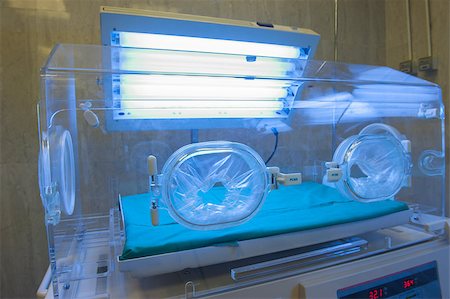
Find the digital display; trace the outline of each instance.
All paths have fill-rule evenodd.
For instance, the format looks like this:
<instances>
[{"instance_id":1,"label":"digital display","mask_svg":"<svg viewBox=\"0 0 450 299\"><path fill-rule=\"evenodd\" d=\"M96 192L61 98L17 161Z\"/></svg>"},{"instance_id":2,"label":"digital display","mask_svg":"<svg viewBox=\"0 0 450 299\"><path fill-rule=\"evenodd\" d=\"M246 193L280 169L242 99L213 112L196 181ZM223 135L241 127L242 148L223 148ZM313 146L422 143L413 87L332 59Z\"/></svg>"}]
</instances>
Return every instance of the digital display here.
<instances>
[{"instance_id":1,"label":"digital display","mask_svg":"<svg viewBox=\"0 0 450 299\"><path fill-rule=\"evenodd\" d=\"M427 296L423 298L441 298L437 268L437 263L435 262L430 263L389 275L353 286L341 289L336 292L339 299L383 299L395 297L400 294L408 294L408 296L414 296L418 294L425 295Z\"/></svg>"},{"instance_id":2,"label":"digital display","mask_svg":"<svg viewBox=\"0 0 450 299\"><path fill-rule=\"evenodd\" d=\"M379 299L384 297L383 294L383 288L375 288L377 289L370 290L368 296L369 294L368 298L371 299Z\"/></svg>"},{"instance_id":3,"label":"digital display","mask_svg":"<svg viewBox=\"0 0 450 299\"><path fill-rule=\"evenodd\" d=\"M415 284L415 280L413 279L407 279L403 281L403 287L404 289L408 289L414 286Z\"/></svg>"}]
</instances>

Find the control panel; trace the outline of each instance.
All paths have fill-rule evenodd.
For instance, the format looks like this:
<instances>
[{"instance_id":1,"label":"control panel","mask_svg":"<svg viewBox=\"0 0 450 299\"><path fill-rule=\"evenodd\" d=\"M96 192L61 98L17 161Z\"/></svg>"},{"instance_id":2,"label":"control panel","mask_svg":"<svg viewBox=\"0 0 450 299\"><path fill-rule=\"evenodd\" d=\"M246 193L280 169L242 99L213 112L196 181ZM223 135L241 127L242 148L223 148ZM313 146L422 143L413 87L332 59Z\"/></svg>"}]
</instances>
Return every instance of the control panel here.
<instances>
[{"instance_id":1,"label":"control panel","mask_svg":"<svg viewBox=\"0 0 450 299\"><path fill-rule=\"evenodd\" d=\"M429 299L436 298L442 298L441 293L438 275L437 265L436 261L425 264L408 269L382 277L338 290L337 295L337 299L383 299L387 298L404 299L417 299L424 298Z\"/></svg>"}]
</instances>

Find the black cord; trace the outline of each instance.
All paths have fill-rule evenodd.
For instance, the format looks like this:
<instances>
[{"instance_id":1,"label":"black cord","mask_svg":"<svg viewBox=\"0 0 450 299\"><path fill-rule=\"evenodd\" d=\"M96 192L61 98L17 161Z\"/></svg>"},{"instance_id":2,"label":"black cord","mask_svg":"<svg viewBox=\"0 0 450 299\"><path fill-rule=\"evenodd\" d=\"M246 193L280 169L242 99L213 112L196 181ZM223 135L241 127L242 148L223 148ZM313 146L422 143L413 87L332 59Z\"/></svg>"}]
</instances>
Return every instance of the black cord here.
<instances>
[{"instance_id":1,"label":"black cord","mask_svg":"<svg viewBox=\"0 0 450 299\"><path fill-rule=\"evenodd\" d=\"M275 143L273 151L267 160L266 160L265 164L267 165L273 157L277 149L278 145L278 132L276 128L272 128L272 131L275 137Z\"/></svg>"}]
</instances>

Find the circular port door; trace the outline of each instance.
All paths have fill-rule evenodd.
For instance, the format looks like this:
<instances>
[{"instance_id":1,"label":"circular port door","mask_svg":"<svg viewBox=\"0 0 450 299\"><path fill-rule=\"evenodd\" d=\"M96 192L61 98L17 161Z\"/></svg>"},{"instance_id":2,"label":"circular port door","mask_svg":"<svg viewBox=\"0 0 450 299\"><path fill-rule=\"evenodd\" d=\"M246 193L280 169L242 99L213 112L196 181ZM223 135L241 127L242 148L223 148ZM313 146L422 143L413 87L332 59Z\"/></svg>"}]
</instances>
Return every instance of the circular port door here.
<instances>
[{"instance_id":1,"label":"circular port door","mask_svg":"<svg viewBox=\"0 0 450 299\"><path fill-rule=\"evenodd\" d=\"M343 178L335 184L338 190L348 197L363 202L368 202L389 199L393 199L403 186L410 171L410 160L409 156L400 140L392 134L383 131L376 134L363 134L352 136L342 142L334 153L333 161L338 163L343 172Z\"/></svg>"},{"instance_id":2,"label":"circular port door","mask_svg":"<svg viewBox=\"0 0 450 299\"><path fill-rule=\"evenodd\" d=\"M39 155L39 165L38 169L39 177L39 185L41 196L43 203L46 208L56 209L60 209L67 215L72 215L75 207L75 166L74 151L72 139L70 132L62 127L57 126L49 133L43 132L41 149ZM59 197L59 203L53 202L51 207L47 207L46 196L46 188L54 188L59 193L51 195Z\"/></svg>"},{"instance_id":3,"label":"circular port door","mask_svg":"<svg viewBox=\"0 0 450 299\"><path fill-rule=\"evenodd\" d=\"M60 197L61 195L63 209L67 215L72 215L74 210L75 202L75 169L74 152L72 139L69 131L65 130L61 135L59 141L59 159L60 163L59 176L59 183Z\"/></svg>"},{"instance_id":4,"label":"circular port door","mask_svg":"<svg viewBox=\"0 0 450 299\"><path fill-rule=\"evenodd\" d=\"M219 229L237 225L246 221L253 217L261 207L269 191L268 176L264 162L258 154L248 146L238 143L219 141L191 144L178 149L168 160L163 169L162 196L170 214L177 222L190 228L200 230Z\"/></svg>"}]
</instances>

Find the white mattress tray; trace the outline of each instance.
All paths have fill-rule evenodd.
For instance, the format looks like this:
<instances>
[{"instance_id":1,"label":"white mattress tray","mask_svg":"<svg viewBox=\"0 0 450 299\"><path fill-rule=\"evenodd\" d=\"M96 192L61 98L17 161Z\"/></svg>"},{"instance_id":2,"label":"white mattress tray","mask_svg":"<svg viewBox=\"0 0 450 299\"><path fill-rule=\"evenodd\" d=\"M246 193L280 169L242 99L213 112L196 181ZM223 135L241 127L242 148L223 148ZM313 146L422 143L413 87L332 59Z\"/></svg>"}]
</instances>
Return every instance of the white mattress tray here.
<instances>
[{"instance_id":1,"label":"white mattress tray","mask_svg":"<svg viewBox=\"0 0 450 299\"><path fill-rule=\"evenodd\" d=\"M243 241L239 241L237 246L212 246L163 254L124 260L117 259L119 270L123 272L130 272L133 277L142 277L151 276L178 271L188 268L195 268L247 258L316 244L348 237L373 231L384 228L400 225L407 223L412 215L412 210L406 210L375 218L309 230Z\"/></svg>"}]
</instances>

